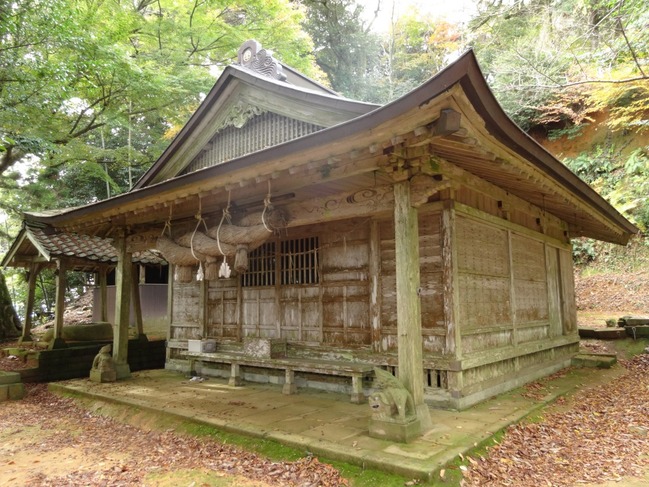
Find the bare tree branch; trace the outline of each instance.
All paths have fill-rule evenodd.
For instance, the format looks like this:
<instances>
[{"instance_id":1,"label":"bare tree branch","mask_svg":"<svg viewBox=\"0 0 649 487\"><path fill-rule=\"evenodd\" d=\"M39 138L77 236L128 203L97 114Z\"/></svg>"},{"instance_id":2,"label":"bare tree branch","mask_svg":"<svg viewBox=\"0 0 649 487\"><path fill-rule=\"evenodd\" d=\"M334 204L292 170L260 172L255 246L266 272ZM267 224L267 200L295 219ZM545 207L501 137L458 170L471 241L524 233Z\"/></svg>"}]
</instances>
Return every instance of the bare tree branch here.
<instances>
[{"instance_id":1,"label":"bare tree branch","mask_svg":"<svg viewBox=\"0 0 649 487\"><path fill-rule=\"evenodd\" d=\"M630 43L623 25L621 20L619 17L616 19L619 27L624 38L626 44L631 54L638 69L645 79L646 75L641 66L634 50Z\"/></svg>"}]
</instances>

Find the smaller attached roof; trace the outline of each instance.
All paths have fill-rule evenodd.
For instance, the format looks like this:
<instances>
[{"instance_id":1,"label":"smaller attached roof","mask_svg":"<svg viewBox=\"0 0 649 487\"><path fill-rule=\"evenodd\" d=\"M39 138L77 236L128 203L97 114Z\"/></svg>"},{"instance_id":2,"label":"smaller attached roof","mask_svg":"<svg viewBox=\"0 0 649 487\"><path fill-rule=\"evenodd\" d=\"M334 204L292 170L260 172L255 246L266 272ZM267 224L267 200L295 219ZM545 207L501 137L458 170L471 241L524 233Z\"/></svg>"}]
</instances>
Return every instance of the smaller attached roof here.
<instances>
[{"instance_id":1,"label":"smaller attached roof","mask_svg":"<svg viewBox=\"0 0 649 487\"><path fill-rule=\"evenodd\" d=\"M57 258L67 258L76 270L87 270L96 268L99 264L112 265L117 263L117 252L112 243L112 239L73 233L58 232L50 227L46 227L24 224L23 228L15 240L2 262L2 267L26 267L33 263L48 263ZM152 251L134 252L133 257L133 263L167 265L166 261Z\"/></svg>"}]
</instances>

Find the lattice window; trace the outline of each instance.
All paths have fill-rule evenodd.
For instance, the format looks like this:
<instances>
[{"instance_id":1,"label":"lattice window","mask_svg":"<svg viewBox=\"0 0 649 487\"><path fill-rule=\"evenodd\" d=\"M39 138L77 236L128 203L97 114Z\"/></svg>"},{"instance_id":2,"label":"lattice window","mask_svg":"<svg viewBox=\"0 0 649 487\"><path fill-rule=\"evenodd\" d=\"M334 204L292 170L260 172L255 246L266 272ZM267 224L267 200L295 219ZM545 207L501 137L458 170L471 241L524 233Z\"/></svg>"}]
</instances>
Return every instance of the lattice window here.
<instances>
[{"instance_id":1,"label":"lattice window","mask_svg":"<svg viewBox=\"0 0 649 487\"><path fill-rule=\"evenodd\" d=\"M250 253L248 258L249 270L242 275L242 286L246 287L269 286L274 286L276 281L276 247L275 242L267 242Z\"/></svg>"},{"instance_id":2,"label":"lattice window","mask_svg":"<svg viewBox=\"0 0 649 487\"><path fill-rule=\"evenodd\" d=\"M318 237L308 237L304 238L294 239L266 243L249 254L249 270L242 275L242 287L274 286L279 275L279 284L284 285L318 284L319 280L318 261Z\"/></svg>"},{"instance_id":3,"label":"lattice window","mask_svg":"<svg viewBox=\"0 0 649 487\"><path fill-rule=\"evenodd\" d=\"M318 237L309 237L305 238L281 241L281 285L304 284L314 284L319 283L317 250L318 248Z\"/></svg>"}]
</instances>

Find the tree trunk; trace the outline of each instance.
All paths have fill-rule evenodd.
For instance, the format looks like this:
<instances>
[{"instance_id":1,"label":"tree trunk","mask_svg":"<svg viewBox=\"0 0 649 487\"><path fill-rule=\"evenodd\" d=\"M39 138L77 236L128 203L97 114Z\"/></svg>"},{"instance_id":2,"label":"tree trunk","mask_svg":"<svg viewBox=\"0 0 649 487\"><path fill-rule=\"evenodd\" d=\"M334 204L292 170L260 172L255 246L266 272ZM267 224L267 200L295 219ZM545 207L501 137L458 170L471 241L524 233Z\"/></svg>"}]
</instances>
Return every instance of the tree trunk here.
<instances>
[{"instance_id":1,"label":"tree trunk","mask_svg":"<svg viewBox=\"0 0 649 487\"><path fill-rule=\"evenodd\" d=\"M20 320L14 308L9 291L7 287L4 275L0 271L0 339L12 338L20 336L21 328Z\"/></svg>"}]
</instances>

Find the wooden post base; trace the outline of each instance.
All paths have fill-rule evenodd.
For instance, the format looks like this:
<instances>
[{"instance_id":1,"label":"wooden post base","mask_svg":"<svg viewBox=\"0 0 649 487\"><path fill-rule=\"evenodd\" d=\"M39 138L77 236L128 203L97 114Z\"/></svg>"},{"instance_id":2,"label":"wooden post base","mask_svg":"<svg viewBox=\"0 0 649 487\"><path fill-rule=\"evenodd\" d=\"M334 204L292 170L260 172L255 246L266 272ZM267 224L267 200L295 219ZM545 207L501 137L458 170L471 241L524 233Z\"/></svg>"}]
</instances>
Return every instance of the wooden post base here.
<instances>
[{"instance_id":1,"label":"wooden post base","mask_svg":"<svg viewBox=\"0 0 649 487\"><path fill-rule=\"evenodd\" d=\"M419 418L415 417L410 417L403 421L397 420L380 420L371 418L369 422L369 436L374 438L405 443L407 443L421 436L422 433Z\"/></svg>"}]
</instances>

